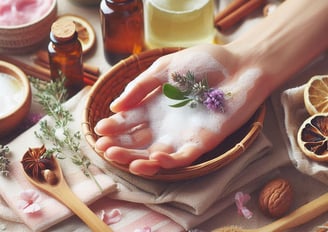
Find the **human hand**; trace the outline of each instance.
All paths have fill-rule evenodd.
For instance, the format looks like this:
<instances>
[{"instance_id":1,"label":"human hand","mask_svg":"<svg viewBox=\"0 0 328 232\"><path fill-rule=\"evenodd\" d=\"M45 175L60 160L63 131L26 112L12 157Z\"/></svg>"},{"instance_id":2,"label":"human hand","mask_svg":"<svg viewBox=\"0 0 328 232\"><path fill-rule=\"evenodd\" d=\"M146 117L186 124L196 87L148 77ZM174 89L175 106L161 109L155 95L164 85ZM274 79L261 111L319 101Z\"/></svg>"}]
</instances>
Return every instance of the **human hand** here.
<instances>
[{"instance_id":1,"label":"human hand","mask_svg":"<svg viewBox=\"0 0 328 232\"><path fill-rule=\"evenodd\" d=\"M254 89L253 81L260 76L259 70L253 68L247 75L253 78L246 83L244 76L240 74L243 68L239 66L237 70L238 57L232 55L222 47L214 45L206 45L183 50L179 52L162 57L149 68L128 85L123 94L111 104L111 110L117 114L100 121L95 128L96 133L102 136L96 143L96 149L104 153L106 158L121 164L129 165L130 172L145 175L154 175L162 168L167 169L186 166L190 164L204 153L212 149L226 137L241 126L252 114L261 102L256 100L254 105L246 105L246 99L255 97L247 91ZM182 108L173 108L169 106L172 102L161 93L161 86L167 82L171 82L170 78L172 73L185 73L189 70L200 80L205 74L211 87L218 87L225 92L231 92L233 96L226 101L224 113L211 112L203 107L191 108L186 106Z\"/></svg>"}]
</instances>

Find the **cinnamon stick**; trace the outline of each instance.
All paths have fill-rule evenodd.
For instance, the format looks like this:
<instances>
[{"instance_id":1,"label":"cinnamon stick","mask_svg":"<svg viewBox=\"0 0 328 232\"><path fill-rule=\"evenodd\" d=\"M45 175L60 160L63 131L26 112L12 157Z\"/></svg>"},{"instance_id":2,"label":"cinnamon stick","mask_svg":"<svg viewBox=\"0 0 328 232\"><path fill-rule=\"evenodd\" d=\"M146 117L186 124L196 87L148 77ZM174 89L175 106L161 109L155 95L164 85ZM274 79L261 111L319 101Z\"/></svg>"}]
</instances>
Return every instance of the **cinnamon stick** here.
<instances>
[{"instance_id":1,"label":"cinnamon stick","mask_svg":"<svg viewBox=\"0 0 328 232\"><path fill-rule=\"evenodd\" d=\"M98 77L99 76L96 76L87 72L84 72L83 75L85 80L83 80L87 83L93 82L91 83L93 83L97 81ZM38 59L37 59L33 62L38 65L44 68L49 69L50 67L49 63L46 63L45 61ZM88 80L87 82L85 81Z\"/></svg>"},{"instance_id":2,"label":"cinnamon stick","mask_svg":"<svg viewBox=\"0 0 328 232\"><path fill-rule=\"evenodd\" d=\"M0 60L2 60L10 63L18 67L27 75L46 81L51 81L50 70L45 66L48 64L45 64L39 61L38 62L39 65L30 65L13 58L6 56L0 55ZM95 76L87 73L84 73L84 83L90 85L94 84L97 80L99 78Z\"/></svg>"},{"instance_id":3,"label":"cinnamon stick","mask_svg":"<svg viewBox=\"0 0 328 232\"><path fill-rule=\"evenodd\" d=\"M50 76L50 72L49 70L39 66L32 66L13 58L1 55L0 56L0 60L2 60L10 63L17 66L18 67L26 74L45 81L49 81L51 80Z\"/></svg>"},{"instance_id":4,"label":"cinnamon stick","mask_svg":"<svg viewBox=\"0 0 328 232\"><path fill-rule=\"evenodd\" d=\"M234 4L235 5L231 6L229 10L226 11L229 12L224 14L227 14L222 16L224 17L218 15L216 18L215 25L218 29L222 31L226 30L230 28L234 25L252 12L260 7L265 1L266 0L249 0L247 1L237 0L233 2Z\"/></svg>"},{"instance_id":5,"label":"cinnamon stick","mask_svg":"<svg viewBox=\"0 0 328 232\"><path fill-rule=\"evenodd\" d=\"M225 17L227 16L234 11L244 4L250 0L233 0L227 7L218 13L215 17L215 23L219 22L221 20Z\"/></svg>"},{"instance_id":6,"label":"cinnamon stick","mask_svg":"<svg viewBox=\"0 0 328 232\"><path fill-rule=\"evenodd\" d=\"M83 63L83 70L86 74L87 73L91 74L95 76L99 76L100 74L99 68L88 64L87 63ZM35 60L40 60L46 63L49 63L49 59L48 54L46 51L41 50L36 53L36 55L37 59Z\"/></svg>"}]
</instances>

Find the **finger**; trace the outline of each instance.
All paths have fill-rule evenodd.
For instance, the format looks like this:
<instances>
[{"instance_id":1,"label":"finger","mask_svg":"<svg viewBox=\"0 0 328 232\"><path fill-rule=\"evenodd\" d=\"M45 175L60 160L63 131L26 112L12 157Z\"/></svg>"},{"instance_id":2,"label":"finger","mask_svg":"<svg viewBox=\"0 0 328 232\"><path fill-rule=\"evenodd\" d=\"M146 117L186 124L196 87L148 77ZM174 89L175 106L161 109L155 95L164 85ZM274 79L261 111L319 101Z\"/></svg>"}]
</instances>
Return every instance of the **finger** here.
<instances>
[{"instance_id":1,"label":"finger","mask_svg":"<svg viewBox=\"0 0 328 232\"><path fill-rule=\"evenodd\" d=\"M146 96L158 87L165 81L167 77L167 73L165 67L168 60L162 58L157 60L147 69L127 85L123 93L116 99L111 103L110 107L113 112L118 112L126 110L132 108L142 101Z\"/></svg>"},{"instance_id":2,"label":"finger","mask_svg":"<svg viewBox=\"0 0 328 232\"><path fill-rule=\"evenodd\" d=\"M160 167L157 161L153 160L145 160L141 159L139 160L135 160L130 163L129 167L129 171L137 175L141 175L152 176L156 174L160 169Z\"/></svg>"},{"instance_id":3,"label":"finger","mask_svg":"<svg viewBox=\"0 0 328 232\"><path fill-rule=\"evenodd\" d=\"M148 150L150 154L155 152L159 152L170 153L174 152L174 147L171 145L157 142L157 143L152 144L148 149Z\"/></svg>"},{"instance_id":4,"label":"finger","mask_svg":"<svg viewBox=\"0 0 328 232\"><path fill-rule=\"evenodd\" d=\"M146 118L144 112L145 111L141 108L131 111L127 112L123 112L117 113L107 118L105 118L99 121L96 125L94 129L97 134L102 136L103 135L108 135L120 133L131 130L137 126L145 124Z\"/></svg>"},{"instance_id":5,"label":"finger","mask_svg":"<svg viewBox=\"0 0 328 232\"><path fill-rule=\"evenodd\" d=\"M191 164L200 157L203 153L204 152L202 148L195 144L188 144L182 148L178 151L174 153L159 152L155 152L150 155L150 160L154 160L159 162L160 167L161 167L165 169L169 169L188 166Z\"/></svg>"},{"instance_id":6,"label":"finger","mask_svg":"<svg viewBox=\"0 0 328 232\"><path fill-rule=\"evenodd\" d=\"M103 152L112 146L118 146L128 148L136 148L136 149L148 146L152 140L152 134L150 128L142 128L138 130L137 130L130 134L125 134L110 136L105 136L98 139L95 144L95 149L98 151Z\"/></svg>"},{"instance_id":7,"label":"finger","mask_svg":"<svg viewBox=\"0 0 328 232\"><path fill-rule=\"evenodd\" d=\"M109 148L104 152L104 158L108 160L118 162L116 163L127 165L131 163L133 161L139 159L148 159L149 155L149 153L147 150L131 149L121 147L113 146Z\"/></svg>"}]
</instances>

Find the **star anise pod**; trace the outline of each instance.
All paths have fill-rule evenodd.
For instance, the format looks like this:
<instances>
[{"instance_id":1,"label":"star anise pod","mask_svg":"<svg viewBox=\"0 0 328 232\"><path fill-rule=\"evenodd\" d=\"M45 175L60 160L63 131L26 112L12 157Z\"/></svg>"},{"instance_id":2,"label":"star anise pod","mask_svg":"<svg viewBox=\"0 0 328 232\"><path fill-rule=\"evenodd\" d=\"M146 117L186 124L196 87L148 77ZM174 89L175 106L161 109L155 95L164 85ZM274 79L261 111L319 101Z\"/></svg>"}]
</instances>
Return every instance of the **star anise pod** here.
<instances>
[{"instance_id":1,"label":"star anise pod","mask_svg":"<svg viewBox=\"0 0 328 232\"><path fill-rule=\"evenodd\" d=\"M46 149L43 145L41 148L29 148L29 149L24 155L21 162L26 173L31 177L35 179L42 180L43 180L42 171L46 169L53 169L53 163L51 159L52 158L46 158L42 156L45 153Z\"/></svg>"}]
</instances>

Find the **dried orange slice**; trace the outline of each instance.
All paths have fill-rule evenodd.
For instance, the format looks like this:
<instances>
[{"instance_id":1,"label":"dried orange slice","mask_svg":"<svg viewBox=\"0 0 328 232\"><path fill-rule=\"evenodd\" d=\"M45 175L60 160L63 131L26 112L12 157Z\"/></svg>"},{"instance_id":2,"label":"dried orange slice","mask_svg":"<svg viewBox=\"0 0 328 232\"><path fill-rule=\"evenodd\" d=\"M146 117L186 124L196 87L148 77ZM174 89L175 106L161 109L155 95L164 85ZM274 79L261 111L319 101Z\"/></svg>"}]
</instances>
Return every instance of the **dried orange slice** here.
<instances>
[{"instance_id":1,"label":"dried orange slice","mask_svg":"<svg viewBox=\"0 0 328 232\"><path fill-rule=\"evenodd\" d=\"M319 113L312 116L305 120L299 129L297 137L297 141L300 148L306 156L313 160L318 161L328 161L328 113Z\"/></svg>"},{"instance_id":2,"label":"dried orange slice","mask_svg":"<svg viewBox=\"0 0 328 232\"><path fill-rule=\"evenodd\" d=\"M317 113L328 113L328 75L316 75L311 78L307 83L304 90L304 100L305 106L307 110L310 115L313 115Z\"/></svg>"},{"instance_id":3,"label":"dried orange slice","mask_svg":"<svg viewBox=\"0 0 328 232\"><path fill-rule=\"evenodd\" d=\"M71 20L75 23L77 32L78 32L78 37L81 43L83 52L84 54L86 53L94 46L96 38L94 29L87 20L79 16L72 15L68 14L60 16L60 18L66 18Z\"/></svg>"}]
</instances>

